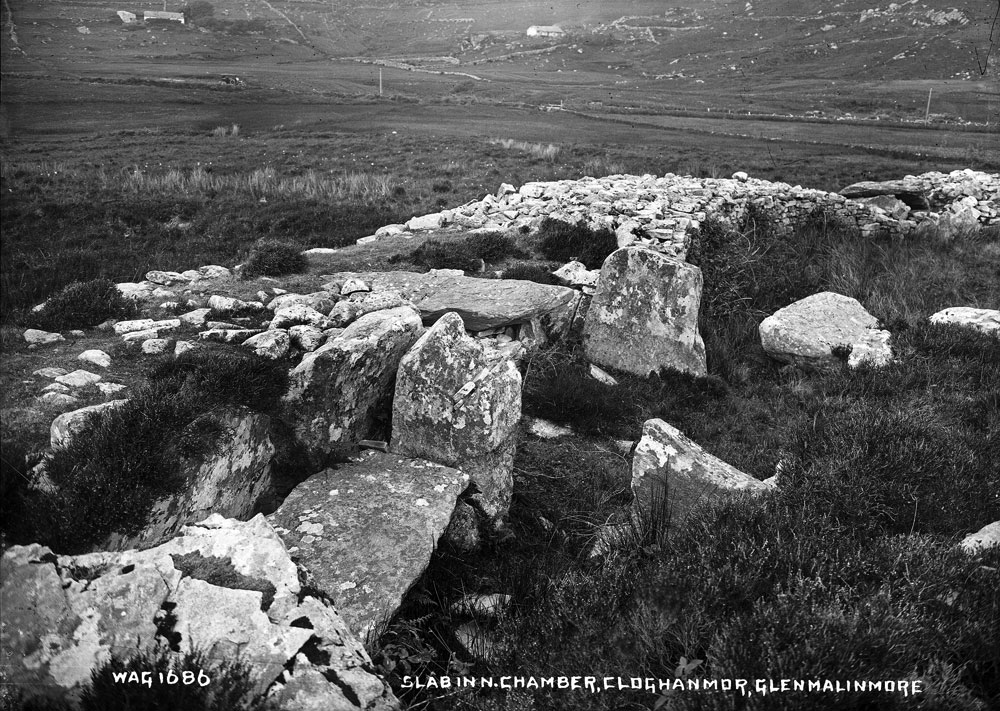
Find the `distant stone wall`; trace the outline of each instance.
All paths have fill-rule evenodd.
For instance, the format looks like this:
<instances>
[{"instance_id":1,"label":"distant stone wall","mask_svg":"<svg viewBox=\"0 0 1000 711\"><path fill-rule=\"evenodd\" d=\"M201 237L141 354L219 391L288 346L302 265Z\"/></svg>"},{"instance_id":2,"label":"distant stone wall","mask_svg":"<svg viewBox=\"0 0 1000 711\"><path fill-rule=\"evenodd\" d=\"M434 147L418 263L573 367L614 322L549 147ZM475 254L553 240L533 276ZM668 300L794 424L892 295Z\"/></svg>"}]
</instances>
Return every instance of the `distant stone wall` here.
<instances>
[{"instance_id":1,"label":"distant stone wall","mask_svg":"<svg viewBox=\"0 0 1000 711\"><path fill-rule=\"evenodd\" d=\"M737 222L751 205L770 211L782 226L789 231L819 211L856 227L864 234L887 234L901 238L922 227L970 227L1000 223L1000 175L964 170L948 174L928 173L885 183L865 183L871 188L858 197L757 179L738 172L730 179L698 178L668 174L660 176L615 175L598 178L525 183L518 189L505 183L494 195L437 213L414 218L405 225L385 228L362 242L398 234L451 227L505 231L525 228L536 229L545 217L571 222L584 221L594 228L604 227L616 232L620 246L638 243L682 258L686 254L687 232L710 217ZM905 200L894 198L899 193Z\"/></svg>"}]
</instances>

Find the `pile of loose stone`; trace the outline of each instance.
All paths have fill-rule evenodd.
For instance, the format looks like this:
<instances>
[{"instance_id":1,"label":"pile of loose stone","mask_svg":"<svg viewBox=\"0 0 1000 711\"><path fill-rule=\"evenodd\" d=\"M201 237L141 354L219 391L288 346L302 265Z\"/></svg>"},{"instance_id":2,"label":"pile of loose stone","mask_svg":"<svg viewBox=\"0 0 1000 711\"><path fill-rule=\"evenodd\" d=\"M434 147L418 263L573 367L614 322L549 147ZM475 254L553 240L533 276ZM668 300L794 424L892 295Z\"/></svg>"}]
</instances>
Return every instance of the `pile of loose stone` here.
<instances>
[{"instance_id":1,"label":"pile of loose stone","mask_svg":"<svg viewBox=\"0 0 1000 711\"><path fill-rule=\"evenodd\" d=\"M545 217L615 231L620 248L635 243L684 259L688 245L688 229L697 227L708 217L736 221L752 206L772 212L781 226L789 230L821 210L824 215L858 227L862 233L904 236L919 230L935 229L949 232L974 226L1000 224L1000 176L966 169L945 174L933 172L882 183L859 183L834 193L752 178L739 171L730 180L673 175L615 175L599 178L526 183L518 189L504 183L495 194L452 209L413 218L404 225L387 225L359 243L451 227L470 230L505 231L537 228Z\"/></svg>"}]
</instances>

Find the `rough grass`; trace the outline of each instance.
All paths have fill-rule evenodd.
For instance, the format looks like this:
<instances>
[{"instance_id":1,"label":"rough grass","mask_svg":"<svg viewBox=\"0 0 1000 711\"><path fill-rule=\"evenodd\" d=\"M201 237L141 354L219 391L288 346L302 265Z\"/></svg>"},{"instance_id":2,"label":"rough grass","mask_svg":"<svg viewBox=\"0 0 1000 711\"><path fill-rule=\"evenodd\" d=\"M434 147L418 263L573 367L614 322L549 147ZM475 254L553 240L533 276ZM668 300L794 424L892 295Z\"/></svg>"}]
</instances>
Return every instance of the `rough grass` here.
<instances>
[{"instance_id":1,"label":"rough grass","mask_svg":"<svg viewBox=\"0 0 1000 711\"><path fill-rule=\"evenodd\" d=\"M615 234L607 229L592 229L582 222L573 224L545 217L540 226L536 236L540 253L547 259L566 263L574 259L583 263L590 269L600 269L605 259L618 248Z\"/></svg>"},{"instance_id":2,"label":"rough grass","mask_svg":"<svg viewBox=\"0 0 1000 711\"><path fill-rule=\"evenodd\" d=\"M524 252L518 247L514 238L498 233L483 233L468 236L460 240L443 241L431 238L407 254L398 254L388 259L389 264L409 263L429 269L460 269L464 271L479 272L487 265L497 265L513 257L525 256Z\"/></svg>"},{"instance_id":3,"label":"rough grass","mask_svg":"<svg viewBox=\"0 0 1000 711\"><path fill-rule=\"evenodd\" d=\"M9 506L13 514L2 524L9 540L16 543L40 542L62 553L84 552L113 532L132 536L141 530L150 507L158 499L176 492L184 483L189 466L211 452L224 433L214 413L225 406L244 406L263 413L273 413L287 385L287 374L283 367L245 351L232 349L194 350L167 361L152 370L148 384L132 388L128 401L90 418L83 430L67 446L53 452L46 464L46 473L57 487L55 492L18 490L19 498Z\"/></svg>"},{"instance_id":4,"label":"rough grass","mask_svg":"<svg viewBox=\"0 0 1000 711\"><path fill-rule=\"evenodd\" d=\"M39 311L30 314L24 319L31 325L42 330L55 331L91 328L111 318L122 320L134 316L137 312L136 304L123 296L114 283L104 277L88 281L71 283L47 300Z\"/></svg>"},{"instance_id":5,"label":"rough grass","mask_svg":"<svg viewBox=\"0 0 1000 711\"><path fill-rule=\"evenodd\" d=\"M308 267L308 261L302 253L303 247L297 243L272 240L263 240L254 245L249 254L241 272L242 278L249 279L261 276L279 276L303 272Z\"/></svg>"},{"instance_id":6,"label":"rough grass","mask_svg":"<svg viewBox=\"0 0 1000 711\"><path fill-rule=\"evenodd\" d=\"M760 213L735 226L708 225L692 244L705 273L728 280L707 291L700 325L709 347L709 377L696 378L673 372L642 378L615 372L619 386L606 386L589 377L586 361L572 342L535 356L528 365L524 388L524 411L571 426L579 436L554 443L525 436L518 447L510 540L499 540L475 557L442 550L377 651L384 671L399 675L403 659L420 673L460 673L537 676L585 674L670 679L685 673L702 678L921 680L925 692L908 700L899 693L779 694L734 700L733 694L588 693L533 691L509 702L515 707L582 709L663 708L679 709L918 708L988 709L1000 703L1000 598L996 595L1000 549L971 557L954 548L958 538L1000 517L1000 340L968 330L928 324L927 315L957 302L997 308L996 255L982 249L990 234L944 244L877 242L884 256L873 260L873 247L851 232L818 219L797 234L783 238ZM585 556L599 524L620 521L629 481L628 446L651 416L666 419L712 453L763 480L780 469L778 492L763 499L704 506L679 526L656 515L618 552L599 562ZM775 365L760 350L756 324L771 311L814 292L841 288L893 324L896 363L880 370L839 367L813 373ZM488 654L476 660L443 631L458 624L449 603L473 591L511 593L515 603L486 633ZM497 709L487 692L440 693L408 690L407 700L444 709ZM866 268L867 278L851 279L851 265Z\"/></svg>"}]
</instances>

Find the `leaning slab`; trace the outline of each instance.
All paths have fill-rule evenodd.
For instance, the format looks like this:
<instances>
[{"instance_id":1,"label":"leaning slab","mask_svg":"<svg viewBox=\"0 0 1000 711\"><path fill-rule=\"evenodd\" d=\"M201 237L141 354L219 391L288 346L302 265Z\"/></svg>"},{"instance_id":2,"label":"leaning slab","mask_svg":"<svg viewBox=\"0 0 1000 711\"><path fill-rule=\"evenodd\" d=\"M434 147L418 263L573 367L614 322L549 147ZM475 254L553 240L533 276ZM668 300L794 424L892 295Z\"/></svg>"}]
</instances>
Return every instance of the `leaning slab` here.
<instances>
[{"instance_id":1,"label":"leaning slab","mask_svg":"<svg viewBox=\"0 0 1000 711\"><path fill-rule=\"evenodd\" d=\"M661 512L660 505L665 506L672 524L681 521L700 503L725 497L737 493L763 493L773 488L708 453L674 427L660 419L651 419L644 424L643 435L636 448L632 466L632 488L639 511L647 513Z\"/></svg>"},{"instance_id":2,"label":"leaning slab","mask_svg":"<svg viewBox=\"0 0 1000 711\"><path fill-rule=\"evenodd\" d=\"M965 307L952 307L941 310L930 317L930 322L937 324L950 324L963 326L975 329L981 332L1000 336L1000 310Z\"/></svg>"},{"instance_id":3,"label":"leaning slab","mask_svg":"<svg viewBox=\"0 0 1000 711\"><path fill-rule=\"evenodd\" d=\"M423 331L419 314L409 306L365 314L339 334L311 353L306 354L290 375L290 385L284 400L285 410L298 438L317 462L343 444L379 437L377 418L390 414L390 401L399 361Z\"/></svg>"},{"instance_id":4,"label":"leaning slab","mask_svg":"<svg viewBox=\"0 0 1000 711\"><path fill-rule=\"evenodd\" d=\"M422 274L401 272L343 273L333 275L334 280L342 282L350 277L360 278L371 287L372 291L393 291L412 302L420 312L425 325L431 325L447 312L454 312L461 316L467 330L475 332L512 325L530 324L535 338L557 338L567 332L578 305L579 293L572 288L539 284L523 280L485 279L439 273Z\"/></svg>"},{"instance_id":5,"label":"leaning slab","mask_svg":"<svg viewBox=\"0 0 1000 711\"><path fill-rule=\"evenodd\" d=\"M759 332L763 348L768 355L781 362L807 364L833 363L837 360L833 350L840 347L850 347L848 363L852 368L865 361L875 366L883 366L892 360L892 352L888 342L890 333L879 328L877 320L855 299L832 292L821 292L795 302L779 310L761 322Z\"/></svg>"},{"instance_id":6,"label":"leaning slab","mask_svg":"<svg viewBox=\"0 0 1000 711\"><path fill-rule=\"evenodd\" d=\"M76 702L94 670L112 658L123 660L166 641L161 635L172 633L181 653L197 648L213 659L249 659L255 697L267 691L280 700L297 697L301 705L281 708L394 709L399 705L384 683L369 671L371 659L336 611L301 587L297 568L277 535L261 515L244 523L214 515L195 525L185 527L179 537L153 549L59 557L43 545L15 546L5 551L0 566L4 621L0 638L0 658L7 683L29 698ZM163 609L173 610L172 630L166 628Z\"/></svg>"},{"instance_id":7,"label":"leaning slab","mask_svg":"<svg viewBox=\"0 0 1000 711\"><path fill-rule=\"evenodd\" d=\"M702 377L707 374L705 350L698 328L698 316L702 291L702 274L697 267L643 247L629 247L615 251L607 258L601 270L597 290L586 316L584 331L584 347L587 358L594 363L644 376L668 367Z\"/></svg>"},{"instance_id":8,"label":"leaning slab","mask_svg":"<svg viewBox=\"0 0 1000 711\"><path fill-rule=\"evenodd\" d=\"M437 542L449 523L458 496L468 485L468 477L457 470L423 460L370 451L336 470L327 469L298 485L269 519L291 552L311 572L319 588L334 599L338 611L361 637L394 613L408 589L424 570Z\"/></svg>"},{"instance_id":9,"label":"leaning slab","mask_svg":"<svg viewBox=\"0 0 1000 711\"><path fill-rule=\"evenodd\" d=\"M469 475L478 492L472 498L489 520L506 515L513 486L512 471L516 434L521 414L521 375L513 361L501 352L489 348L466 334L462 320L456 313L448 313L435 323L401 360L393 406L391 450L400 454L423 458L460 468Z\"/></svg>"},{"instance_id":10,"label":"leaning slab","mask_svg":"<svg viewBox=\"0 0 1000 711\"><path fill-rule=\"evenodd\" d=\"M218 411L214 417L222 433L211 454L199 462L195 462L186 473L186 484L180 492L155 502L142 530L134 535L111 534L102 547L112 550L152 546L170 539L185 525L201 520L213 513L243 521L253 516L262 500L272 493L272 459L276 449L270 438L270 418L242 407L230 407Z\"/></svg>"}]
</instances>

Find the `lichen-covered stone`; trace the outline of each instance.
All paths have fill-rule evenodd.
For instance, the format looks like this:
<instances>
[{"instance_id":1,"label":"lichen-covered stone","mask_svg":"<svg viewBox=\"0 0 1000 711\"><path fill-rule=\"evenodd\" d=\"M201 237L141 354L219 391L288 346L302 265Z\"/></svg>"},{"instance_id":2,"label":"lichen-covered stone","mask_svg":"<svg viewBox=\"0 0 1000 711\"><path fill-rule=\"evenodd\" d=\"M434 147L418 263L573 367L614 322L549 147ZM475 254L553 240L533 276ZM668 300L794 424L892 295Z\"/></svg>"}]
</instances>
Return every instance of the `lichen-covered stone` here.
<instances>
[{"instance_id":1,"label":"lichen-covered stone","mask_svg":"<svg viewBox=\"0 0 1000 711\"><path fill-rule=\"evenodd\" d=\"M297 677L313 677L315 683L294 694L302 709L319 700L325 709L396 709L398 704L383 682L367 670L371 663L362 645L334 610L301 588L297 570L280 539L261 515L245 523L213 515L199 524L183 528L180 536L156 548L115 553L100 552L71 557L58 556L38 544L8 548L0 562L0 598L3 604L3 624L0 633L0 658L6 682L27 698L75 702L96 668L113 658L123 660L166 641L158 635L173 633L182 653L197 648L216 658L249 660L257 697L270 687L278 695ZM203 579L207 572L186 568L179 562L192 556L215 560L215 568L228 565L238 575ZM262 592L228 587L240 577L269 586L274 592L271 604L262 610ZM163 608L171 608L175 619L172 629L161 629ZM295 676L281 674L285 668L294 666ZM322 654L305 654L307 648L321 650Z\"/></svg>"},{"instance_id":2,"label":"lichen-covered stone","mask_svg":"<svg viewBox=\"0 0 1000 711\"><path fill-rule=\"evenodd\" d=\"M586 316L584 330L584 349L589 361L644 376L664 368L670 368L700 376L706 375L707 371L704 343L698 330L698 315L702 290L702 274L697 267L642 247L629 247L612 252L602 267L597 289Z\"/></svg>"},{"instance_id":3,"label":"lichen-covered stone","mask_svg":"<svg viewBox=\"0 0 1000 711\"><path fill-rule=\"evenodd\" d=\"M246 519L252 516L262 500L271 494L272 480L272 460L275 448L270 436L270 418L243 408L233 407L216 412L214 418L220 429L219 439L208 456L203 461L194 463L186 478L186 484L179 492L155 502L141 531L133 536L110 535L106 542L106 548L120 550L132 547L154 545L170 538L184 525L198 521L213 513L237 519Z\"/></svg>"},{"instance_id":4,"label":"lichen-covered stone","mask_svg":"<svg viewBox=\"0 0 1000 711\"><path fill-rule=\"evenodd\" d=\"M342 273L334 276L341 282L358 276L372 287L373 292L394 292L409 300L420 312L425 325L432 324L445 313L453 312L461 316L466 329L474 332L516 324L530 324L535 335L540 341L565 335L578 304L579 293L567 287L544 285L522 280L484 279L439 273L423 274L408 272L369 273Z\"/></svg>"},{"instance_id":5,"label":"lichen-covered stone","mask_svg":"<svg viewBox=\"0 0 1000 711\"><path fill-rule=\"evenodd\" d=\"M361 636L394 612L412 583L421 575L440 536L448 524L460 493L468 486L468 475L436 463L368 450L351 463L323 471L298 485L269 519L290 550L308 569L321 589L333 598L338 611Z\"/></svg>"},{"instance_id":6,"label":"lichen-covered stone","mask_svg":"<svg viewBox=\"0 0 1000 711\"><path fill-rule=\"evenodd\" d=\"M391 395L399 361L423 331L418 312L408 306L366 314L314 352L307 354L291 372L289 389L284 399L285 410L298 438L319 463L331 452L347 443L381 436L377 419L388 415Z\"/></svg>"},{"instance_id":7,"label":"lichen-covered stone","mask_svg":"<svg viewBox=\"0 0 1000 711\"><path fill-rule=\"evenodd\" d=\"M441 317L401 360L393 404L391 451L460 468L469 475L476 490L471 499L490 520L504 516L510 503L515 436L521 413L521 375L512 360L467 335L459 314L449 313Z\"/></svg>"},{"instance_id":8,"label":"lichen-covered stone","mask_svg":"<svg viewBox=\"0 0 1000 711\"><path fill-rule=\"evenodd\" d=\"M891 334L879 328L877 319L865 310L856 299L831 292L821 292L795 302L779 310L760 323L759 330L762 346L769 356L783 362L806 364L833 363L837 358L835 348L850 348L849 365L855 367L864 361L876 366L883 366L891 360L892 354L888 341Z\"/></svg>"},{"instance_id":9,"label":"lichen-covered stone","mask_svg":"<svg viewBox=\"0 0 1000 711\"><path fill-rule=\"evenodd\" d=\"M644 424L642 437L635 450L632 467L632 488L639 511L656 514L656 510L661 504L665 505L672 524L677 523L690 513L700 502L714 500L737 492L750 493L763 493L773 488L706 452L677 429L660 419L651 419Z\"/></svg>"},{"instance_id":10,"label":"lichen-covered stone","mask_svg":"<svg viewBox=\"0 0 1000 711\"><path fill-rule=\"evenodd\" d=\"M984 309L969 307L950 307L937 312L930 317L931 323L940 324L950 324L963 326L975 329L981 332L1000 336L1000 310L992 309Z\"/></svg>"}]
</instances>

